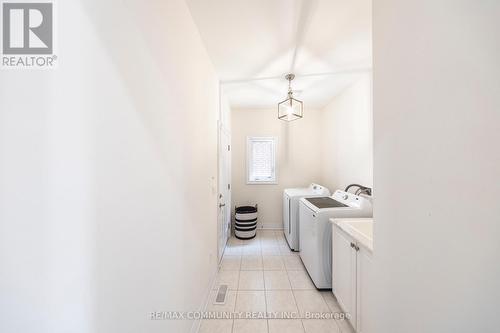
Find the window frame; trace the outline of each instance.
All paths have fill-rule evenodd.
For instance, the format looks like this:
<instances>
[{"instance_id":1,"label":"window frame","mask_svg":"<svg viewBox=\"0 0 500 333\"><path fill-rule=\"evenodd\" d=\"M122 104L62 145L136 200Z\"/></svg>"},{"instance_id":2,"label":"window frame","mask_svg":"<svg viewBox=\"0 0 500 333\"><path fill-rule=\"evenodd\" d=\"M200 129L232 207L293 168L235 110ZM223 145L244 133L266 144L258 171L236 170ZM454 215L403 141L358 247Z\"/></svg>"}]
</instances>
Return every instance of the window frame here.
<instances>
[{"instance_id":1,"label":"window frame","mask_svg":"<svg viewBox=\"0 0 500 333\"><path fill-rule=\"evenodd\" d=\"M278 185L278 163L277 154L278 138L276 137L249 136L248 136L247 135L246 154L246 185ZM254 141L271 141L273 144L273 152L272 150L273 155L272 157L274 161L274 179L270 180L250 180L251 161L253 161L252 151L251 146Z\"/></svg>"}]
</instances>

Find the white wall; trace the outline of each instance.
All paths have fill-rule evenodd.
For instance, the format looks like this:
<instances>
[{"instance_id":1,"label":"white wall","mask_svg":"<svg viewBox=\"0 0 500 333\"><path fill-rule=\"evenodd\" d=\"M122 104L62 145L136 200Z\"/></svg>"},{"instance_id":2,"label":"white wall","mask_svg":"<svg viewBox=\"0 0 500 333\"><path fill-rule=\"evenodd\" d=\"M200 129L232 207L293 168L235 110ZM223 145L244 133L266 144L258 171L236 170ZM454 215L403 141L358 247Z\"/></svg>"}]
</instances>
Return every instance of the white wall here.
<instances>
[{"instance_id":1,"label":"white wall","mask_svg":"<svg viewBox=\"0 0 500 333\"><path fill-rule=\"evenodd\" d=\"M322 157L321 161L322 171L322 183L332 190L339 189L345 189L347 185L354 183L372 187L373 183L373 164L372 149L373 145L372 128L373 124L372 113L371 88L371 73L362 74L355 83L345 89L330 102L322 111L321 132Z\"/></svg>"},{"instance_id":2,"label":"white wall","mask_svg":"<svg viewBox=\"0 0 500 333\"><path fill-rule=\"evenodd\" d=\"M496 1L445 0L441 1L413 1L383 0L374 2L374 162L375 210L374 251L376 304L371 304L375 326L370 332L437 332L496 332L500 326L498 303L500 296L500 178L500 65L500 3Z\"/></svg>"},{"instance_id":3,"label":"white wall","mask_svg":"<svg viewBox=\"0 0 500 333\"><path fill-rule=\"evenodd\" d=\"M224 90L222 85L220 88L220 113L219 117L220 123L224 126L222 127L226 128L229 132L231 128L231 107L228 100L227 95Z\"/></svg>"},{"instance_id":4,"label":"white wall","mask_svg":"<svg viewBox=\"0 0 500 333\"><path fill-rule=\"evenodd\" d=\"M303 187L312 182L320 182L320 138L321 112L316 110L306 109L303 119L287 123L277 119L277 109L235 109L232 113L232 193L233 205L258 204L259 210L259 227L270 228L282 228L282 201L283 189L291 187ZM277 158L278 174L278 185L246 185L246 140L248 136L273 136L278 138Z\"/></svg>"},{"instance_id":5,"label":"white wall","mask_svg":"<svg viewBox=\"0 0 500 333\"><path fill-rule=\"evenodd\" d=\"M57 39L59 68L48 71L1 71L0 83L0 332L187 332L193 323L184 321L149 321L149 311L197 310L204 300L211 276L216 268L216 192L218 84L215 74L184 1L80 1L57 1Z\"/></svg>"}]
</instances>

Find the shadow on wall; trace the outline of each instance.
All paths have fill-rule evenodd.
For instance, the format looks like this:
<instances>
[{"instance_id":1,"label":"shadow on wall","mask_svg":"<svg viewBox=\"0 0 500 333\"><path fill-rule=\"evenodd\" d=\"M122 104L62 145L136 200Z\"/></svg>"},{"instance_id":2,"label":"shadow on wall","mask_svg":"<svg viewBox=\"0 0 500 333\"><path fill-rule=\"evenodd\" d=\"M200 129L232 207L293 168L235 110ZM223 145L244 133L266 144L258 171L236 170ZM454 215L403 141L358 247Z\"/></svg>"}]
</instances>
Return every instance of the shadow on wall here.
<instances>
[{"instance_id":1,"label":"shadow on wall","mask_svg":"<svg viewBox=\"0 0 500 333\"><path fill-rule=\"evenodd\" d=\"M79 13L87 48L71 45L87 57L89 78L93 86L86 87L94 104L91 109L94 164L96 234L92 236L100 255L93 258L94 303L90 310L95 320L96 331L187 331L191 324L185 321L150 322L147 318L148 310L198 310L208 286L208 280L216 266L216 196L212 193L209 179L217 174L217 139L218 81L187 7L183 1L153 1L146 3L139 1L93 1L78 1L83 8ZM75 12L74 4L59 4L64 13ZM193 201L204 214L195 216ZM171 271L177 271L179 276L172 277Z\"/></svg>"}]
</instances>

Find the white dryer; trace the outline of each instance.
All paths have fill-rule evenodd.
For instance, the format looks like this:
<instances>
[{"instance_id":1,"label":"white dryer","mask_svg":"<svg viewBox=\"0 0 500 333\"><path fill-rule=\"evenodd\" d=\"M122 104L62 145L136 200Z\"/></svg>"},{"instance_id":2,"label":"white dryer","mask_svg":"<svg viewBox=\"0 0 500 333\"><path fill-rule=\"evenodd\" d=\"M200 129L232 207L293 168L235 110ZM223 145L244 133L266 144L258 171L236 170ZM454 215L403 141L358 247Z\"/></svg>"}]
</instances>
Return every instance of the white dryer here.
<instances>
[{"instance_id":1,"label":"white dryer","mask_svg":"<svg viewBox=\"0 0 500 333\"><path fill-rule=\"evenodd\" d=\"M283 193L283 228L285 237L291 250L295 251L299 251L299 200L304 197L315 197L330 196L330 191L326 188L317 184L311 183L308 187L302 188L293 188L285 189Z\"/></svg>"},{"instance_id":2,"label":"white dryer","mask_svg":"<svg viewBox=\"0 0 500 333\"><path fill-rule=\"evenodd\" d=\"M332 267L331 248L332 250L332 236L330 218L339 218L372 217L372 205L371 198L338 190L330 197L302 198L299 205L300 231L300 257L309 275L318 289L331 289L332 283L331 277Z\"/></svg>"}]
</instances>

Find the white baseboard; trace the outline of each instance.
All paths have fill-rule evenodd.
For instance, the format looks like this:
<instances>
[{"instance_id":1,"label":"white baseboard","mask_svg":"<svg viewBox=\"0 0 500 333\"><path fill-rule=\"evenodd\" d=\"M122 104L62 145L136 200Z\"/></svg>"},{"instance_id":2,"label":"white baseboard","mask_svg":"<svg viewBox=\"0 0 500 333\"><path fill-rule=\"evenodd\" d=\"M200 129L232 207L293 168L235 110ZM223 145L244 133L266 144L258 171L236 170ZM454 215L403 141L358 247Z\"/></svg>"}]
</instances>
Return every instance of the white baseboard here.
<instances>
[{"instance_id":1,"label":"white baseboard","mask_svg":"<svg viewBox=\"0 0 500 333\"><path fill-rule=\"evenodd\" d=\"M216 282L217 272L218 274L219 268L219 263L217 263L217 265L214 271L212 272L210 280L209 285L208 291L206 292L204 297L199 308L200 313L201 312L205 311L207 307L210 300L210 296L211 292L213 289ZM191 327L190 332L191 333L197 333L199 330L201 323L201 319L197 318L199 319L195 319Z\"/></svg>"}]
</instances>

